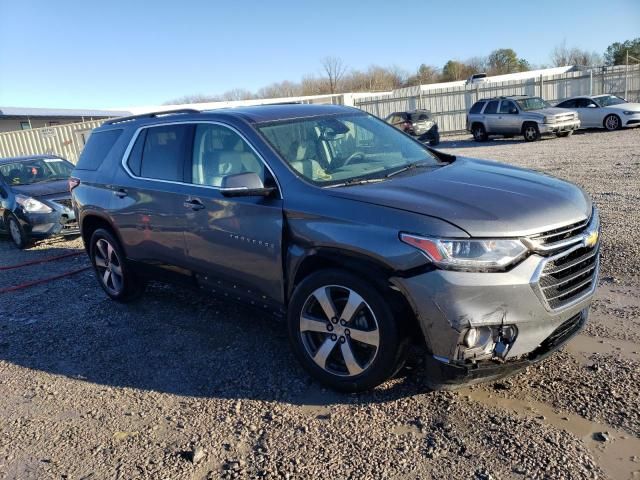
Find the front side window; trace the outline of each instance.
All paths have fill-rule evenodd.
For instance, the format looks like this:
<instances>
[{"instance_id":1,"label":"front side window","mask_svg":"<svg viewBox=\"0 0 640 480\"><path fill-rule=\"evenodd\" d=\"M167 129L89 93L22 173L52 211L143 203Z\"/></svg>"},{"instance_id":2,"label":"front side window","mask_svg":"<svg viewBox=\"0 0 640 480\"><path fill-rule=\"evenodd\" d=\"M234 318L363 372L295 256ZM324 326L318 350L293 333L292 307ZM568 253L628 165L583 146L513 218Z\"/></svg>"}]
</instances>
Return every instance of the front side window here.
<instances>
[{"instance_id":1,"label":"front side window","mask_svg":"<svg viewBox=\"0 0 640 480\"><path fill-rule=\"evenodd\" d=\"M551 105L540 97L530 97L526 98L517 100L518 105L519 105L521 110L525 111L529 111L542 109L551 107Z\"/></svg>"},{"instance_id":2,"label":"front side window","mask_svg":"<svg viewBox=\"0 0 640 480\"><path fill-rule=\"evenodd\" d=\"M265 179L264 165L246 141L235 132L225 126L214 124L198 124L195 131L192 160L192 183L199 185L220 186L223 178L229 175L251 172L256 173L264 183Z\"/></svg>"},{"instance_id":3,"label":"front side window","mask_svg":"<svg viewBox=\"0 0 640 480\"><path fill-rule=\"evenodd\" d=\"M578 100L574 99L570 100L568 100L560 103L556 106L559 108L577 108L578 105L577 104Z\"/></svg>"},{"instance_id":4,"label":"front side window","mask_svg":"<svg viewBox=\"0 0 640 480\"><path fill-rule=\"evenodd\" d=\"M42 183L59 180L65 180L69 178L73 169L73 165L67 161L60 158L48 158L44 159L38 159L24 160L0 165L0 175L8 185L27 185L37 183Z\"/></svg>"},{"instance_id":5,"label":"front side window","mask_svg":"<svg viewBox=\"0 0 640 480\"><path fill-rule=\"evenodd\" d=\"M578 108L592 108L597 107L597 104L592 100L588 98L580 98L575 101L575 107Z\"/></svg>"},{"instance_id":6,"label":"front side window","mask_svg":"<svg viewBox=\"0 0 640 480\"><path fill-rule=\"evenodd\" d=\"M329 186L362 179L387 179L386 175L415 163L430 166L441 165L425 147L383 122L369 115L363 114L345 114L336 116L321 116L297 120L271 123L256 126L259 131L293 170L306 179L321 186Z\"/></svg>"},{"instance_id":7,"label":"front side window","mask_svg":"<svg viewBox=\"0 0 640 480\"><path fill-rule=\"evenodd\" d=\"M145 178L172 181L183 181L184 177L183 170L187 150L190 145L193 126L189 124L178 124L146 128L140 133L146 132L143 140L139 137L132 151L129 161L130 168L136 175L138 170L140 176Z\"/></svg>"}]
</instances>

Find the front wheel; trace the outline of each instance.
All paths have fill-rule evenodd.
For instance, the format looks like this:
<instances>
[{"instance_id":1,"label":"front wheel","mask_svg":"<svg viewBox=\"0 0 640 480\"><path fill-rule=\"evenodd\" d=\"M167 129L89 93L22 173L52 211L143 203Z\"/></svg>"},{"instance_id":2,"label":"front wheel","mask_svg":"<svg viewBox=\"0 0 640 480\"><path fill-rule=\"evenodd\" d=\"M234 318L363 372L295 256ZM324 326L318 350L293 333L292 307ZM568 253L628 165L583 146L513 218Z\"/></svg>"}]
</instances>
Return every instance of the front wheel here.
<instances>
[{"instance_id":1,"label":"front wheel","mask_svg":"<svg viewBox=\"0 0 640 480\"><path fill-rule=\"evenodd\" d=\"M525 141L530 142L536 141L540 139L540 133L537 124L533 123L528 123L523 126L523 134Z\"/></svg>"},{"instance_id":2,"label":"front wheel","mask_svg":"<svg viewBox=\"0 0 640 480\"><path fill-rule=\"evenodd\" d=\"M108 231L104 229L97 229L92 235L90 243L90 257L100 285L110 298L117 301L124 302L132 300L140 296L144 289L144 284L130 270L125 261L125 255L117 239Z\"/></svg>"},{"instance_id":3,"label":"front wheel","mask_svg":"<svg viewBox=\"0 0 640 480\"><path fill-rule=\"evenodd\" d=\"M348 392L357 392L370 389L384 382L396 372L403 362L403 349L399 330L390 308L376 289L356 276L341 270L324 270L312 274L300 283L294 291L288 310L289 335L294 353L305 369L318 381L336 390Z\"/></svg>"},{"instance_id":4,"label":"front wheel","mask_svg":"<svg viewBox=\"0 0 640 480\"><path fill-rule=\"evenodd\" d=\"M605 118L603 123L605 128L610 131L617 130L621 128L621 122L620 118L616 115L615 114L611 114L606 117Z\"/></svg>"},{"instance_id":5,"label":"front wheel","mask_svg":"<svg viewBox=\"0 0 640 480\"><path fill-rule=\"evenodd\" d=\"M15 216L9 213L8 222L8 230L11 238L17 248L22 249L26 248L30 243L29 237Z\"/></svg>"}]
</instances>

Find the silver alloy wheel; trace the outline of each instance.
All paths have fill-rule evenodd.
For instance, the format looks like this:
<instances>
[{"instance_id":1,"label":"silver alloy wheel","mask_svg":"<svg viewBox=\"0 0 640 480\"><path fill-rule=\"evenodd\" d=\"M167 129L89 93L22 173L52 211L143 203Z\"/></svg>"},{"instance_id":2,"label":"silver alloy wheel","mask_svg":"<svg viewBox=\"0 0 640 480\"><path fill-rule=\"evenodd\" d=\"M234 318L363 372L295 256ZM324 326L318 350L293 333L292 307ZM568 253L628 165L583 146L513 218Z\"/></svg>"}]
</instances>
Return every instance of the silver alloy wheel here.
<instances>
[{"instance_id":1,"label":"silver alloy wheel","mask_svg":"<svg viewBox=\"0 0 640 480\"><path fill-rule=\"evenodd\" d=\"M20 231L19 227L17 223L13 218L9 222L9 228L12 239L17 245L20 245L22 241L22 235Z\"/></svg>"},{"instance_id":2,"label":"silver alloy wheel","mask_svg":"<svg viewBox=\"0 0 640 480\"><path fill-rule=\"evenodd\" d=\"M527 140L534 140L537 136L537 132L536 127L532 126L527 126L525 129L524 135Z\"/></svg>"},{"instance_id":3,"label":"silver alloy wheel","mask_svg":"<svg viewBox=\"0 0 640 480\"><path fill-rule=\"evenodd\" d=\"M619 128L620 122L619 118L615 115L610 115L606 118L605 123L605 125L608 130L616 130Z\"/></svg>"},{"instance_id":4,"label":"silver alloy wheel","mask_svg":"<svg viewBox=\"0 0 640 480\"><path fill-rule=\"evenodd\" d=\"M123 288L123 280L122 263L116 251L110 243L105 238L100 238L96 243L96 247L94 257L94 261L100 280L109 293L113 295L117 295L121 293Z\"/></svg>"},{"instance_id":5,"label":"silver alloy wheel","mask_svg":"<svg viewBox=\"0 0 640 480\"><path fill-rule=\"evenodd\" d=\"M376 318L371 308L358 293L344 286L328 285L316 289L305 301L300 318L299 328L303 344L307 353L317 365L333 375L349 377L361 374L371 365L377 355L380 342L380 333Z\"/></svg>"},{"instance_id":6,"label":"silver alloy wheel","mask_svg":"<svg viewBox=\"0 0 640 480\"><path fill-rule=\"evenodd\" d=\"M481 140L483 137L483 132L481 128L480 127L476 127L473 131L473 135L476 140Z\"/></svg>"}]
</instances>

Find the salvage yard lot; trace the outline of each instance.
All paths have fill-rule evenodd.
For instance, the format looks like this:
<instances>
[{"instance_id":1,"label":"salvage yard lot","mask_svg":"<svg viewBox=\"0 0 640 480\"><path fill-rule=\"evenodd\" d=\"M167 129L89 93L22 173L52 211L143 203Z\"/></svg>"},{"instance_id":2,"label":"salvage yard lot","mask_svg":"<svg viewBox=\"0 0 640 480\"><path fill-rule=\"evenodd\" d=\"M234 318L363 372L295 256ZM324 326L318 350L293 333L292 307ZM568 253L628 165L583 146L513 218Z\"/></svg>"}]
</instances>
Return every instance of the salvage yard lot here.
<instances>
[{"instance_id":1,"label":"salvage yard lot","mask_svg":"<svg viewBox=\"0 0 640 480\"><path fill-rule=\"evenodd\" d=\"M439 148L452 154L492 159L534 169L575 182L589 192L600 209L603 227L601 279L587 328L563 350L542 363L504 381L451 392L429 392L423 387L421 367L403 370L398 377L369 394L347 395L327 391L309 380L289 351L285 325L253 310L178 288L153 283L140 301L124 306L108 300L89 271L0 295L0 478L181 478L435 478L638 478L640 474L640 191L640 129L628 131L579 133L568 139L549 138L532 144L516 140L496 140L479 144L466 137L446 137ZM82 255L0 272L0 290L88 266L87 256ZM21 253L5 238L0 239L0 267L82 250L81 240L51 239Z\"/></svg>"}]
</instances>

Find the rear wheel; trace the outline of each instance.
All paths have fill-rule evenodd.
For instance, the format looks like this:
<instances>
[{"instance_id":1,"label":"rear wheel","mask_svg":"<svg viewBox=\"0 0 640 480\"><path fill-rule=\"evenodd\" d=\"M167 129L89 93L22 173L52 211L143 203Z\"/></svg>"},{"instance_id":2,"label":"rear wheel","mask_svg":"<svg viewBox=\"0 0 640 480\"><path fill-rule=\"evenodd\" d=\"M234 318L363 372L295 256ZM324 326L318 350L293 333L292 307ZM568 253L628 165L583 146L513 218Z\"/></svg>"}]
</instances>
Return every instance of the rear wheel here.
<instances>
[{"instance_id":1,"label":"rear wheel","mask_svg":"<svg viewBox=\"0 0 640 480\"><path fill-rule=\"evenodd\" d=\"M90 257L100 285L109 297L117 301L126 302L134 299L140 296L144 289L144 284L130 270L125 261L125 255L119 243L111 233L104 229L97 229L92 235L90 243Z\"/></svg>"},{"instance_id":2,"label":"rear wheel","mask_svg":"<svg viewBox=\"0 0 640 480\"><path fill-rule=\"evenodd\" d=\"M488 138L488 136L485 128L484 125L478 123L473 125L472 129L472 133L475 141L480 142L486 141Z\"/></svg>"},{"instance_id":3,"label":"rear wheel","mask_svg":"<svg viewBox=\"0 0 640 480\"><path fill-rule=\"evenodd\" d=\"M621 122L620 118L616 115L615 114L611 114L606 117L605 118L603 124L606 129L610 131L617 130L621 128Z\"/></svg>"},{"instance_id":4,"label":"rear wheel","mask_svg":"<svg viewBox=\"0 0 640 480\"><path fill-rule=\"evenodd\" d=\"M537 124L533 123L526 123L523 127L522 131L525 141L530 142L536 141L540 139L540 133Z\"/></svg>"},{"instance_id":5,"label":"rear wheel","mask_svg":"<svg viewBox=\"0 0 640 480\"><path fill-rule=\"evenodd\" d=\"M404 343L390 308L376 289L356 276L342 270L323 270L310 275L295 289L288 310L289 335L294 353L303 366L315 379L336 390L351 392L363 391L381 384L397 371L404 360Z\"/></svg>"},{"instance_id":6,"label":"rear wheel","mask_svg":"<svg viewBox=\"0 0 640 480\"><path fill-rule=\"evenodd\" d=\"M22 249L26 248L30 244L30 240L24 229L16 217L10 214L9 213L8 220L8 230L11 238L17 248Z\"/></svg>"}]
</instances>

